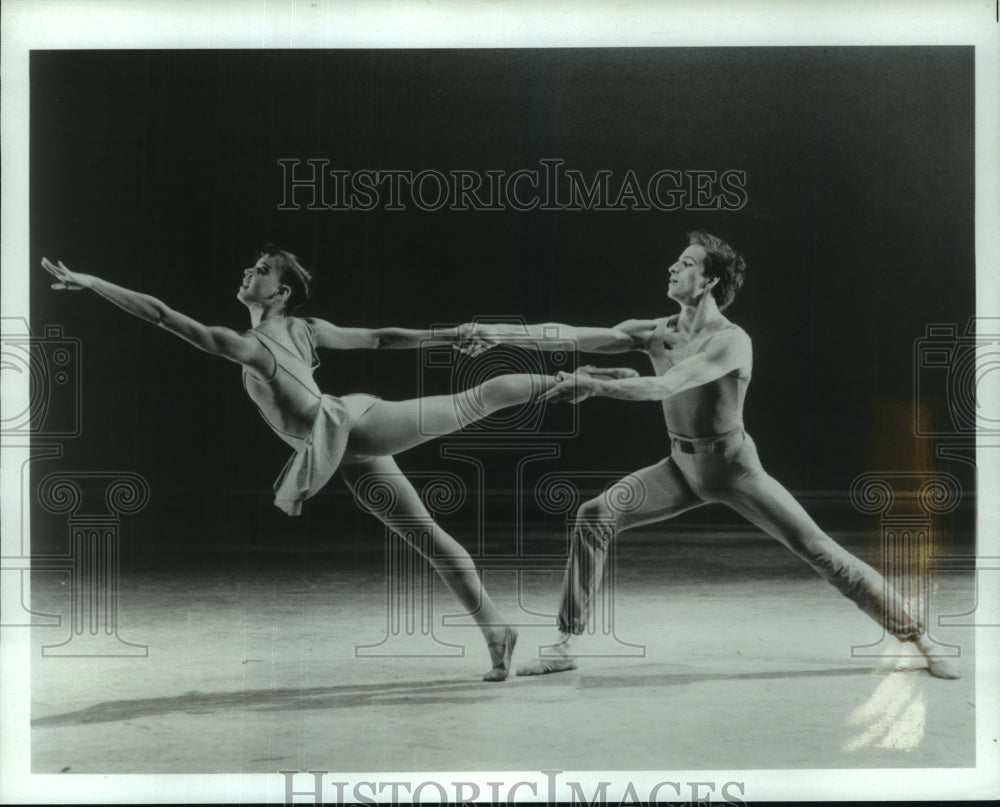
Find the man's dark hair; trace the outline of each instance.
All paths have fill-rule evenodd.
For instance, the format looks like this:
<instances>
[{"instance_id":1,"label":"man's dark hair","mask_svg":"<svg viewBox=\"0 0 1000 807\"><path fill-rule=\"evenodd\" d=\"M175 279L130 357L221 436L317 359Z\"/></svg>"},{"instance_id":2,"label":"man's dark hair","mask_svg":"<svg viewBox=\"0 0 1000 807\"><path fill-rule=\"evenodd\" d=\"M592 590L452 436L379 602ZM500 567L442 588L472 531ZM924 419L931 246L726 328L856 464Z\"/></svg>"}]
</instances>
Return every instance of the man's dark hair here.
<instances>
[{"instance_id":1,"label":"man's dark hair","mask_svg":"<svg viewBox=\"0 0 1000 807\"><path fill-rule=\"evenodd\" d=\"M746 267L745 259L728 244L717 237L701 230L688 233L688 245L701 245L706 251L704 262L704 273L709 279L718 278L718 282L712 287L712 293L720 310L723 310L731 304L743 283Z\"/></svg>"},{"instance_id":2,"label":"man's dark hair","mask_svg":"<svg viewBox=\"0 0 1000 807\"><path fill-rule=\"evenodd\" d=\"M293 312L309 299L311 291L312 274L300 264L297 256L270 243L263 245L258 256L275 258L279 274L278 282L290 288L290 294L285 303L284 310L289 313Z\"/></svg>"}]
</instances>

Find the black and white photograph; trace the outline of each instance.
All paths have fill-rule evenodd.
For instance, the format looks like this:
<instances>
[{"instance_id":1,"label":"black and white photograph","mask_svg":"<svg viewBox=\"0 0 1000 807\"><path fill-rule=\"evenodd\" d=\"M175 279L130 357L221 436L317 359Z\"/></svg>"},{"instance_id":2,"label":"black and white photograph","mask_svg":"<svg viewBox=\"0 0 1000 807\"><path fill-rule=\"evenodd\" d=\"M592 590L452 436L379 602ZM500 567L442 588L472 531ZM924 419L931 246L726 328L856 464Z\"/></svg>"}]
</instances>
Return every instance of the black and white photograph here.
<instances>
[{"instance_id":1,"label":"black and white photograph","mask_svg":"<svg viewBox=\"0 0 1000 807\"><path fill-rule=\"evenodd\" d=\"M0 802L629 803L1000 798L997 714L997 469L1000 456L1000 233L1000 7L990 3L793 4L526 4L62 2L5 4L3 25L2 600L0 611Z\"/></svg>"}]
</instances>

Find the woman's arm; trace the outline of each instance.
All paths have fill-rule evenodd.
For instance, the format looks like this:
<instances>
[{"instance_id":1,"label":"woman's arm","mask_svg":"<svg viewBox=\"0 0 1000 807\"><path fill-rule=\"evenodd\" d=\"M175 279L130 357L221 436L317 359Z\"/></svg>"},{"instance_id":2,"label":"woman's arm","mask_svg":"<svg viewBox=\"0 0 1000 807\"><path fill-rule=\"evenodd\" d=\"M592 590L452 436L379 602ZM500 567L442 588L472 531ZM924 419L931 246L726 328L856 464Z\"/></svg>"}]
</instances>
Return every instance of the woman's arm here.
<instances>
[{"instance_id":1,"label":"woman's arm","mask_svg":"<svg viewBox=\"0 0 1000 807\"><path fill-rule=\"evenodd\" d=\"M57 279L52 288L62 290L90 289L130 314L163 328L207 352L267 373L270 369L267 355L256 340L228 328L217 326L207 326L169 307L157 298L116 285L95 276L71 271L60 262L54 264L43 258L41 265Z\"/></svg>"},{"instance_id":2,"label":"woman's arm","mask_svg":"<svg viewBox=\"0 0 1000 807\"><path fill-rule=\"evenodd\" d=\"M499 323L474 323L473 334L493 344L525 345L529 344L542 350L555 351L578 350L582 352L605 353L620 353L645 349L657 323L652 320L633 320L625 320L612 328L572 326L560 323L546 323L527 325Z\"/></svg>"},{"instance_id":3,"label":"woman's arm","mask_svg":"<svg viewBox=\"0 0 1000 807\"><path fill-rule=\"evenodd\" d=\"M316 318L307 318L315 333L317 346L330 349L410 349L428 346L447 345L457 346L469 338L467 326L426 330L408 329L391 327L375 329L337 326L327 321Z\"/></svg>"}]
</instances>

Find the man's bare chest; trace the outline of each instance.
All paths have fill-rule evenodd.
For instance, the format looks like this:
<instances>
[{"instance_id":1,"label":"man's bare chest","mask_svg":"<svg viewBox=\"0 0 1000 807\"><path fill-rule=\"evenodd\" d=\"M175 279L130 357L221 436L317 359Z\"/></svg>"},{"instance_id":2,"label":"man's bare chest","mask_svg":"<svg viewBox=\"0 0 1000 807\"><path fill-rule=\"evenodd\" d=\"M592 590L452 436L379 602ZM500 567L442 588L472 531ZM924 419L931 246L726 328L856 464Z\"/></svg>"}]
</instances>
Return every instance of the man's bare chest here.
<instances>
[{"instance_id":1,"label":"man's bare chest","mask_svg":"<svg viewBox=\"0 0 1000 807\"><path fill-rule=\"evenodd\" d=\"M682 333L669 326L656 329L647 351L657 374L662 374L678 363L701 352L714 333L691 335Z\"/></svg>"}]
</instances>

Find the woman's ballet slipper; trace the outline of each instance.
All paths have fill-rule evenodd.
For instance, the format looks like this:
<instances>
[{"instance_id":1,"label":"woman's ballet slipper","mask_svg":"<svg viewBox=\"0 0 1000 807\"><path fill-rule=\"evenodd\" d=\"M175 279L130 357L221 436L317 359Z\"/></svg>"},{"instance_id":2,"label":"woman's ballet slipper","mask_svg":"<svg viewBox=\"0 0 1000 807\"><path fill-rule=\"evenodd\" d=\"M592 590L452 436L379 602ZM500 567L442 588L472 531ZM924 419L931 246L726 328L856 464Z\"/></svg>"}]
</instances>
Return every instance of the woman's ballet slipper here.
<instances>
[{"instance_id":1,"label":"woman's ballet slipper","mask_svg":"<svg viewBox=\"0 0 1000 807\"><path fill-rule=\"evenodd\" d=\"M501 682L507 679L510 669L512 655L518 636L517 631L512 627L508 626L505 630L503 641L499 642L488 642L488 647L493 664L493 668L483 677L483 681L490 682Z\"/></svg>"}]
</instances>

